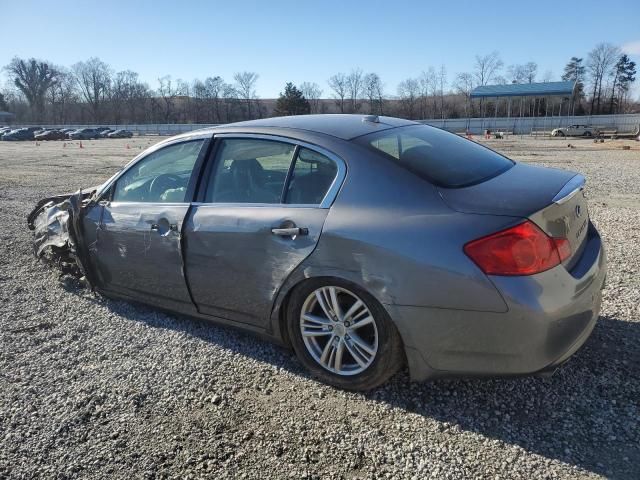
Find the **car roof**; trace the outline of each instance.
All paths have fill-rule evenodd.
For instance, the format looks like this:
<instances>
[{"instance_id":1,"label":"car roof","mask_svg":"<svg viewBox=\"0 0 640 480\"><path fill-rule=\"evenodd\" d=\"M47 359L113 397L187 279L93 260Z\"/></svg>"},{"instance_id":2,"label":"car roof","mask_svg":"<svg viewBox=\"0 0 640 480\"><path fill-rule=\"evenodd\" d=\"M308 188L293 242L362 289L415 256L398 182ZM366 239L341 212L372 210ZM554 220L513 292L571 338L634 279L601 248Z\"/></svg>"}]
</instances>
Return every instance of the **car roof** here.
<instances>
[{"instance_id":1,"label":"car roof","mask_svg":"<svg viewBox=\"0 0 640 480\"><path fill-rule=\"evenodd\" d=\"M222 125L208 129L213 133L222 128L229 128L246 127L247 129L258 128L262 130L266 128L302 130L333 136L345 140L349 140L364 135L397 127L419 124L413 121L383 116L347 114L321 114L317 115L305 115L278 117L246 121Z\"/></svg>"}]
</instances>

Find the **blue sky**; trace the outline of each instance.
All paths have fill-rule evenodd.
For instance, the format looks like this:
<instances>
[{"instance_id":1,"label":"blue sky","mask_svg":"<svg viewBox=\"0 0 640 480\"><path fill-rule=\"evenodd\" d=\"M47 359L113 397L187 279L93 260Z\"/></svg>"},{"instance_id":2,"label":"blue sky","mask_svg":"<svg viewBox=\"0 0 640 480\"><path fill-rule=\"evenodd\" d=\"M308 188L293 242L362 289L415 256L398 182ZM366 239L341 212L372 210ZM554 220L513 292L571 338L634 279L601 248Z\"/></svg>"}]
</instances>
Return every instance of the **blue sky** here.
<instances>
[{"instance_id":1,"label":"blue sky","mask_svg":"<svg viewBox=\"0 0 640 480\"><path fill-rule=\"evenodd\" d=\"M249 70L259 73L257 92L263 99L277 96L285 82L317 81L329 97L326 81L335 72L348 72L355 67L379 73L388 93L395 94L398 81L418 75L430 66L446 65L450 80L459 72L472 70L475 55L499 51L505 65L534 61L539 64L539 77L549 70L558 78L566 61L573 55L584 57L597 42L607 41L627 48L640 65L640 7L637 1L618 0L610 4L600 1L573 2L565 0L527 2L403 1L256 1L83 1L59 0L40 2L25 0L0 0L0 29L3 45L0 51L0 66L6 65L13 56L42 58L67 66L96 55L117 70L133 69L155 89L158 77L167 75L188 80L218 75L230 82L235 71Z\"/></svg>"}]
</instances>

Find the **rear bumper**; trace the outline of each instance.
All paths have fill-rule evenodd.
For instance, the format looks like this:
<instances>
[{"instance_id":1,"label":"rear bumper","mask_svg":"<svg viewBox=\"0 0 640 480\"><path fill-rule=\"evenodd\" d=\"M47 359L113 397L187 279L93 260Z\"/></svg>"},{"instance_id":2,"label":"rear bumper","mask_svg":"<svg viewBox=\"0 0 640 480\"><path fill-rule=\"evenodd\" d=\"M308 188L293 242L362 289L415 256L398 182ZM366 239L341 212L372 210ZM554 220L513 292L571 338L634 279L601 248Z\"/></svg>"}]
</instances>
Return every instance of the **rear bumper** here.
<instances>
[{"instance_id":1,"label":"rear bumper","mask_svg":"<svg viewBox=\"0 0 640 480\"><path fill-rule=\"evenodd\" d=\"M392 305L386 305L403 338L412 379L417 381L444 376L493 376L524 375L551 370L565 361L581 347L592 332L599 315L602 289L606 275L606 256L599 234L591 224L586 247L578 263L569 272L562 265L537 275L522 277L490 277L508 305L508 312L502 313Z\"/></svg>"}]
</instances>

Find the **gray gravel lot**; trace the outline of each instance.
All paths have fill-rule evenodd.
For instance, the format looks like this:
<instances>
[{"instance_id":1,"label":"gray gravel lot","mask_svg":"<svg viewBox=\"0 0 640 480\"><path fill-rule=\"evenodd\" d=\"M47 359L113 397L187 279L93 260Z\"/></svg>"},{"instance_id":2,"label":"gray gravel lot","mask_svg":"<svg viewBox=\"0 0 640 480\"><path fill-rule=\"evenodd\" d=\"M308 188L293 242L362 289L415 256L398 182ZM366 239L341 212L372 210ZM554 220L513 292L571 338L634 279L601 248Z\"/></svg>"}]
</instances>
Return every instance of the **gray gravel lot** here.
<instances>
[{"instance_id":1,"label":"gray gravel lot","mask_svg":"<svg viewBox=\"0 0 640 480\"><path fill-rule=\"evenodd\" d=\"M487 142L518 160L580 171L587 175L591 214L606 241L610 266L601 319L588 343L552 378L448 380L412 385L404 371L383 387L365 395L334 390L309 378L290 352L241 332L131 304L107 300L91 294L34 259L25 219L33 204L42 197L100 183L136 153L158 139L140 138L77 143L0 143L0 299L0 478L550 478L640 479L640 144L625 152L618 147L626 142L598 144L584 140L508 140Z\"/></svg>"}]
</instances>

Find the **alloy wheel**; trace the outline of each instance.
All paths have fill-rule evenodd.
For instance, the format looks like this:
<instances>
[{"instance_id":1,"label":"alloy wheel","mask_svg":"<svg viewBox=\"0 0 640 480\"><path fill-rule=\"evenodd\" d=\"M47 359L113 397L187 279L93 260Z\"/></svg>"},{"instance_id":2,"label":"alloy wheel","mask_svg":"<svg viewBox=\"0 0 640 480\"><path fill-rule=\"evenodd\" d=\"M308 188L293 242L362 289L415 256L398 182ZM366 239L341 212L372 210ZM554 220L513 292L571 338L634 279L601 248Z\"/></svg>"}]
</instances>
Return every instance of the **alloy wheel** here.
<instances>
[{"instance_id":1,"label":"alloy wheel","mask_svg":"<svg viewBox=\"0 0 640 480\"><path fill-rule=\"evenodd\" d=\"M378 349L378 333L376 321L364 301L352 292L344 288L335 286L323 286L313 291L306 299L301 309L299 326L301 335L308 353L320 366L329 371L342 376L356 375L363 372L374 362Z\"/></svg>"}]
</instances>

